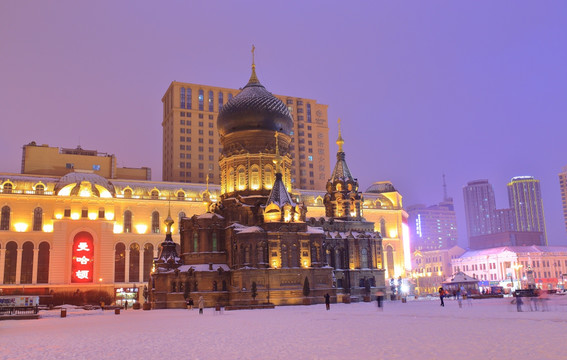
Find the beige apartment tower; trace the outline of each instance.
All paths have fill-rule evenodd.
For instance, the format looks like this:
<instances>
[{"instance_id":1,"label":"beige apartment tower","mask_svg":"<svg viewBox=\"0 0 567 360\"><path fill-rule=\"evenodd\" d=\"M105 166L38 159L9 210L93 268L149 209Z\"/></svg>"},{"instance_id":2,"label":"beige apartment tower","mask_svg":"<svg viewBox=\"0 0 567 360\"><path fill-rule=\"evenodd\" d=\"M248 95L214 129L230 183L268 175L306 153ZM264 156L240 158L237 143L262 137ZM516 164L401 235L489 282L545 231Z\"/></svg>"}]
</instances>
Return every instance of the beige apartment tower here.
<instances>
[{"instance_id":1,"label":"beige apartment tower","mask_svg":"<svg viewBox=\"0 0 567 360\"><path fill-rule=\"evenodd\" d=\"M163 181L195 183L205 183L208 175L210 183L220 184L219 158L221 151L219 135L215 124L219 112L225 104L238 94L241 90L173 81L162 98L163 108L163 172L162 177ZM330 173L329 166L329 154L327 105L318 104L316 100L280 95L273 95L286 105L294 121L291 134L290 153L292 159L291 170L291 184L293 188L309 190L323 190Z\"/></svg>"}]
</instances>

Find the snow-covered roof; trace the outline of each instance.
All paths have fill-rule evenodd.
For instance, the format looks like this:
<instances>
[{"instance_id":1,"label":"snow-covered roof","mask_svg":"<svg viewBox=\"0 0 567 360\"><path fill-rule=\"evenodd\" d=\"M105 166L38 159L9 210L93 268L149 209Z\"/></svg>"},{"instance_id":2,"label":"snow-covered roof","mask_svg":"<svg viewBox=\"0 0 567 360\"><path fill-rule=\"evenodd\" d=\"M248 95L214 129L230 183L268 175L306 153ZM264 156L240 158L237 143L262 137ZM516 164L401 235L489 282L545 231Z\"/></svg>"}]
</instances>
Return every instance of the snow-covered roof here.
<instances>
[{"instance_id":1,"label":"snow-covered roof","mask_svg":"<svg viewBox=\"0 0 567 360\"><path fill-rule=\"evenodd\" d=\"M215 213L206 212L208 213L201 214L197 216L197 219L211 219L216 216L217 217L221 219L223 219L225 218L220 215Z\"/></svg>"},{"instance_id":2,"label":"snow-covered roof","mask_svg":"<svg viewBox=\"0 0 567 360\"><path fill-rule=\"evenodd\" d=\"M233 224L229 226L229 227L233 228L236 233L261 233L266 232L261 227L255 226L247 226L236 223Z\"/></svg>"},{"instance_id":3,"label":"snow-covered roof","mask_svg":"<svg viewBox=\"0 0 567 360\"><path fill-rule=\"evenodd\" d=\"M455 283L477 283L480 281L462 272L458 272L451 277L447 279L443 282L444 284Z\"/></svg>"},{"instance_id":4,"label":"snow-covered roof","mask_svg":"<svg viewBox=\"0 0 567 360\"><path fill-rule=\"evenodd\" d=\"M463 254L460 258L481 256L496 255L503 253L508 252L519 254L534 253L567 253L567 247L559 246L541 246L533 245L531 246L508 246L492 248L477 250L469 250Z\"/></svg>"},{"instance_id":5,"label":"snow-covered roof","mask_svg":"<svg viewBox=\"0 0 567 360\"><path fill-rule=\"evenodd\" d=\"M324 234L324 230L323 229L319 227L315 227L307 226L307 233Z\"/></svg>"},{"instance_id":6,"label":"snow-covered roof","mask_svg":"<svg viewBox=\"0 0 567 360\"><path fill-rule=\"evenodd\" d=\"M289 205L293 207L296 205L292 199L285 186L283 182L281 173L277 173L275 182L269 196L266 206L273 204L277 205L281 209L285 205Z\"/></svg>"},{"instance_id":7,"label":"snow-covered roof","mask_svg":"<svg viewBox=\"0 0 567 360\"><path fill-rule=\"evenodd\" d=\"M225 271L230 271L230 267L226 264L212 264L212 270L210 270L210 264L195 264L191 265L183 265L178 267L177 269L182 272L186 272L193 268L194 271L201 272L212 271L216 271L220 268Z\"/></svg>"}]
</instances>

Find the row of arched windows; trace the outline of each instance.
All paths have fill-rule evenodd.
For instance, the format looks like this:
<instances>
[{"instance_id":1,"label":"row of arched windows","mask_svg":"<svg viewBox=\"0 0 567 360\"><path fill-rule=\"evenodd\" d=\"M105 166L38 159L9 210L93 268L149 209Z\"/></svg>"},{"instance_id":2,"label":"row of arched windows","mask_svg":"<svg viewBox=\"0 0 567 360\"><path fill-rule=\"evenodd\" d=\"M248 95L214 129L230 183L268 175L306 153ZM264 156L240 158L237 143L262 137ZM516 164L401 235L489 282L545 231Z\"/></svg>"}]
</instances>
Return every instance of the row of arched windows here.
<instances>
[{"instance_id":1,"label":"row of arched windows","mask_svg":"<svg viewBox=\"0 0 567 360\"><path fill-rule=\"evenodd\" d=\"M30 241L23 243L21 250L20 277L19 284L33 284L33 268L35 263L37 263L37 272L36 283L41 284L47 284L49 280L49 271L50 245L46 241L39 244L37 255L37 259L34 258L34 244ZM17 276L17 269L18 247L17 242L11 241L6 244L5 253L3 284L16 284Z\"/></svg>"},{"instance_id":2,"label":"row of arched windows","mask_svg":"<svg viewBox=\"0 0 567 360\"><path fill-rule=\"evenodd\" d=\"M210 251L215 252L224 250L223 244L219 244L218 237L216 230L212 232L210 242L207 241L205 249L199 245L199 232L194 230L191 240L191 244L189 244L190 248L190 251L195 252L206 252ZM181 215L180 218L181 221Z\"/></svg>"},{"instance_id":3,"label":"row of arched windows","mask_svg":"<svg viewBox=\"0 0 567 360\"><path fill-rule=\"evenodd\" d=\"M180 87L180 108L185 109L192 109L192 89L188 87ZM208 105L208 111L213 113L214 109L214 93L211 89L208 92L208 97L207 101ZM200 111L204 111L204 92L202 89L198 89L198 108ZM218 92L218 111L222 111L224 97L223 92ZM233 97L232 93L228 93L228 101Z\"/></svg>"},{"instance_id":4,"label":"row of arched windows","mask_svg":"<svg viewBox=\"0 0 567 360\"><path fill-rule=\"evenodd\" d=\"M3 206L1 210L0 219L0 230L10 230L10 222L11 210L9 206ZM32 227L33 231L42 231L43 221L43 212L42 208L38 207L34 209L33 218L33 225Z\"/></svg>"},{"instance_id":5,"label":"row of arched windows","mask_svg":"<svg viewBox=\"0 0 567 360\"><path fill-rule=\"evenodd\" d=\"M130 210L126 210L123 215L123 233L132 233L132 213ZM151 217L151 232L156 234L160 234L160 216L158 211L153 211ZM185 217L185 213L180 211L179 216L179 220L178 224L180 225L181 219Z\"/></svg>"},{"instance_id":6,"label":"row of arched windows","mask_svg":"<svg viewBox=\"0 0 567 360\"><path fill-rule=\"evenodd\" d=\"M154 256L154 246L147 242L141 250L140 245L136 243L132 243L129 247L128 256L128 272L126 272L126 258L127 254L125 244L120 242L116 244L115 249L114 282L147 282L149 278L152 269ZM140 279L140 267L142 261L142 279Z\"/></svg>"},{"instance_id":7,"label":"row of arched windows","mask_svg":"<svg viewBox=\"0 0 567 360\"><path fill-rule=\"evenodd\" d=\"M271 189L274 181L273 168L269 165L265 165L263 173L263 183L261 180L260 168L257 164L250 167L249 182L245 167L243 166L238 167L235 173L234 167L229 169L227 177L227 192L232 192L236 190L243 190L247 188L254 190L259 190L262 186L266 189Z\"/></svg>"}]
</instances>

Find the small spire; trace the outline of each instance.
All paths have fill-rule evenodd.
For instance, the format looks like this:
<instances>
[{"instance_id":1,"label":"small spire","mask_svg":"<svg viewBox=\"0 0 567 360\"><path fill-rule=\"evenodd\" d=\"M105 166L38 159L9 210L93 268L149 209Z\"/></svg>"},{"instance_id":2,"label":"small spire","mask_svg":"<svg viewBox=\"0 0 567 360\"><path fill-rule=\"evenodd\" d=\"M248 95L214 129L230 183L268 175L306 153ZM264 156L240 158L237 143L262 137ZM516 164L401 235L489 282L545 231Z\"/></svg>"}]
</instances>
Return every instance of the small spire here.
<instances>
[{"instance_id":1,"label":"small spire","mask_svg":"<svg viewBox=\"0 0 567 360\"><path fill-rule=\"evenodd\" d=\"M443 187L444 197L444 201L448 201L447 188L446 182L445 179L445 175L444 172L442 176L443 178Z\"/></svg>"},{"instance_id":2,"label":"small spire","mask_svg":"<svg viewBox=\"0 0 567 360\"><path fill-rule=\"evenodd\" d=\"M260 83L255 71L255 47L256 46L252 45L252 51L251 49L252 55L252 71L251 76L247 85L247 86L253 84L258 84Z\"/></svg>"},{"instance_id":3,"label":"small spire","mask_svg":"<svg viewBox=\"0 0 567 360\"><path fill-rule=\"evenodd\" d=\"M278 140L278 133L276 130L275 134L276 144L275 153L275 157L273 161L276 167L276 174L279 173L281 173L281 168L280 168L282 160L282 158L279 153Z\"/></svg>"},{"instance_id":4,"label":"small spire","mask_svg":"<svg viewBox=\"0 0 567 360\"><path fill-rule=\"evenodd\" d=\"M164 223L166 226L166 233L167 235L171 235L171 228L174 222L174 221L171 216L170 195L168 199L168 215L166 219L165 218Z\"/></svg>"},{"instance_id":5,"label":"small spire","mask_svg":"<svg viewBox=\"0 0 567 360\"><path fill-rule=\"evenodd\" d=\"M342 119L338 118L338 138L336 142L338 146L339 147L338 152L343 152L343 147L344 141L341 134L341 128L340 126L341 120Z\"/></svg>"}]
</instances>

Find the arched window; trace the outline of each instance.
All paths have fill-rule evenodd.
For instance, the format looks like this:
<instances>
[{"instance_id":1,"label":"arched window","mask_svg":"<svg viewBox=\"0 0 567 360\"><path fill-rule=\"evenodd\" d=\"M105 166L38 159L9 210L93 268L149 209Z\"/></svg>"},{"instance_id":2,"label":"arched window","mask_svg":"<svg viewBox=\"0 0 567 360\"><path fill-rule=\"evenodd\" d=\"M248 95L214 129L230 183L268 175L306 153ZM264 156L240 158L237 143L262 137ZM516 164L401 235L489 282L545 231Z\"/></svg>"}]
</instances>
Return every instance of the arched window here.
<instances>
[{"instance_id":1,"label":"arched window","mask_svg":"<svg viewBox=\"0 0 567 360\"><path fill-rule=\"evenodd\" d=\"M250 264L250 245L247 245L244 250L244 264L245 266L249 266Z\"/></svg>"},{"instance_id":2,"label":"arched window","mask_svg":"<svg viewBox=\"0 0 567 360\"><path fill-rule=\"evenodd\" d=\"M223 104L223 94L224 93L220 92L218 94L218 111L220 112L222 110Z\"/></svg>"},{"instance_id":3,"label":"arched window","mask_svg":"<svg viewBox=\"0 0 567 360\"><path fill-rule=\"evenodd\" d=\"M199 250L198 237L198 233L199 232L195 231L193 233L193 250L194 252L198 252Z\"/></svg>"},{"instance_id":4,"label":"arched window","mask_svg":"<svg viewBox=\"0 0 567 360\"><path fill-rule=\"evenodd\" d=\"M136 243L130 244L129 259L129 282L139 282L140 280L139 272L140 266L140 246Z\"/></svg>"},{"instance_id":5,"label":"arched window","mask_svg":"<svg viewBox=\"0 0 567 360\"><path fill-rule=\"evenodd\" d=\"M253 166L251 169L250 176L250 186L252 190L256 190L260 188L260 180L259 169L257 166Z\"/></svg>"},{"instance_id":6,"label":"arched window","mask_svg":"<svg viewBox=\"0 0 567 360\"><path fill-rule=\"evenodd\" d=\"M186 102L186 109L192 109L192 90L191 88L187 88L186 91L186 97L187 95Z\"/></svg>"},{"instance_id":7,"label":"arched window","mask_svg":"<svg viewBox=\"0 0 567 360\"><path fill-rule=\"evenodd\" d=\"M123 192L124 198L127 198L128 199L132 197L132 190L130 189L125 189Z\"/></svg>"},{"instance_id":8,"label":"arched window","mask_svg":"<svg viewBox=\"0 0 567 360\"><path fill-rule=\"evenodd\" d=\"M115 255L114 278L114 282L118 282L120 283L125 282L125 245L122 243L117 243L115 249Z\"/></svg>"},{"instance_id":9,"label":"arched window","mask_svg":"<svg viewBox=\"0 0 567 360\"><path fill-rule=\"evenodd\" d=\"M283 268L287 268L288 266L288 252L287 245L283 244L282 243L281 250L281 267Z\"/></svg>"},{"instance_id":10,"label":"arched window","mask_svg":"<svg viewBox=\"0 0 567 360\"><path fill-rule=\"evenodd\" d=\"M42 208L38 207L34 209L33 226L33 231L41 231L42 229Z\"/></svg>"},{"instance_id":11,"label":"arched window","mask_svg":"<svg viewBox=\"0 0 567 360\"><path fill-rule=\"evenodd\" d=\"M232 168L230 168L228 173L227 184L227 192L229 193L234 191L234 169Z\"/></svg>"},{"instance_id":12,"label":"arched window","mask_svg":"<svg viewBox=\"0 0 567 360\"><path fill-rule=\"evenodd\" d=\"M380 219L380 234L383 238L386 237L387 237L386 230L386 222L384 218Z\"/></svg>"},{"instance_id":13,"label":"arched window","mask_svg":"<svg viewBox=\"0 0 567 360\"><path fill-rule=\"evenodd\" d=\"M264 265L266 262L264 254L265 252L265 248L266 244L263 242L262 242L258 244L257 249L257 261L259 265Z\"/></svg>"},{"instance_id":14,"label":"arched window","mask_svg":"<svg viewBox=\"0 0 567 360\"><path fill-rule=\"evenodd\" d=\"M334 252L332 248L330 248L326 250L326 259L327 265L331 266L331 267L335 268L336 264L335 261Z\"/></svg>"},{"instance_id":15,"label":"arched window","mask_svg":"<svg viewBox=\"0 0 567 360\"><path fill-rule=\"evenodd\" d=\"M153 266L154 250L153 244L147 243L144 246L144 254L143 281L146 282L149 280L151 271Z\"/></svg>"},{"instance_id":16,"label":"arched window","mask_svg":"<svg viewBox=\"0 0 567 360\"><path fill-rule=\"evenodd\" d=\"M246 188L246 176L244 167L240 167L238 170L237 179L237 188L238 190L242 190Z\"/></svg>"},{"instance_id":17,"label":"arched window","mask_svg":"<svg viewBox=\"0 0 567 360\"><path fill-rule=\"evenodd\" d=\"M17 245L15 241L11 241L7 243L5 253L4 276L4 284L15 284L16 280L16 273L17 251Z\"/></svg>"},{"instance_id":18,"label":"arched window","mask_svg":"<svg viewBox=\"0 0 567 360\"><path fill-rule=\"evenodd\" d=\"M273 176L272 166L265 166L264 173L264 188L269 189L271 189L273 186L274 181Z\"/></svg>"},{"instance_id":19,"label":"arched window","mask_svg":"<svg viewBox=\"0 0 567 360\"><path fill-rule=\"evenodd\" d=\"M49 272L50 250L50 245L46 242L42 242L39 246L38 259L37 282L39 284L47 284L49 281Z\"/></svg>"},{"instance_id":20,"label":"arched window","mask_svg":"<svg viewBox=\"0 0 567 360\"><path fill-rule=\"evenodd\" d=\"M1 211L0 228L0 230L9 230L10 226L10 207L8 206L4 206Z\"/></svg>"},{"instance_id":21,"label":"arched window","mask_svg":"<svg viewBox=\"0 0 567 360\"><path fill-rule=\"evenodd\" d=\"M33 273L34 253L34 247L33 243L28 241L23 244L22 249L21 265L20 278L20 284L31 284L32 282Z\"/></svg>"},{"instance_id":22,"label":"arched window","mask_svg":"<svg viewBox=\"0 0 567 360\"><path fill-rule=\"evenodd\" d=\"M388 245L386 249L386 260L387 272L388 272L387 276L391 278L395 276L394 267L394 250L392 246Z\"/></svg>"},{"instance_id":23,"label":"arched window","mask_svg":"<svg viewBox=\"0 0 567 360\"><path fill-rule=\"evenodd\" d=\"M217 240L217 234L218 233L214 232L212 234L212 251L217 251L218 247Z\"/></svg>"},{"instance_id":24,"label":"arched window","mask_svg":"<svg viewBox=\"0 0 567 360\"><path fill-rule=\"evenodd\" d=\"M45 188L44 185L40 184L36 185L35 189L35 193L38 195L43 195L44 193Z\"/></svg>"},{"instance_id":25,"label":"arched window","mask_svg":"<svg viewBox=\"0 0 567 360\"><path fill-rule=\"evenodd\" d=\"M335 260L336 268L339 269L344 269L345 264L344 260L344 251L341 247L340 249L336 249L335 254Z\"/></svg>"},{"instance_id":26,"label":"arched window","mask_svg":"<svg viewBox=\"0 0 567 360\"><path fill-rule=\"evenodd\" d=\"M185 200L185 193L183 191L179 191L177 194L177 199L181 201Z\"/></svg>"},{"instance_id":27,"label":"arched window","mask_svg":"<svg viewBox=\"0 0 567 360\"><path fill-rule=\"evenodd\" d=\"M209 91L208 94L208 108L209 112L213 112L214 110L214 96L213 91Z\"/></svg>"},{"instance_id":28,"label":"arched window","mask_svg":"<svg viewBox=\"0 0 567 360\"><path fill-rule=\"evenodd\" d=\"M300 265L299 250L297 244L293 244L291 248L291 267L299 267Z\"/></svg>"},{"instance_id":29,"label":"arched window","mask_svg":"<svg viewBox=\"0 0 567 360\"><path fill-rule=\"evenodd\" d=\"M11 194L13 189L13 185L10 183L5 183L3 187L3 193L7 194Z\"/></svg>"},{"instance_id":30,"label":"arched window","mask_svg":"<svg viewBox=\"0 0 567 360\"><path fill-rule=\"evenodd\" d=\"M132 231L132 212L128 210L127 209L124 213L124 219L123 232L126 233L131 233Z\"/></svg>"},{"instance_id":31,"label":"arched window","mask_svg":"<svg viewBox=\"0 0 567 360\"><path fill-rule=\"evenodd\" d=\"M182 87L180 89L180 106L181 108L185 108L185 89L186 88Z\"/></svg>"},{"instance_id":32,"label":"arched window","mask_svg":"<svg viewBox=\"0 0 567 360\"><path fill-rule=\"evenodd\" d=\"M178 217L179 218L178 225L178 231L180 234L181 230L181 227L182 219L186 217L186 214L183 212L179 212Z\"/></svg>"},{"instance_id":33,"label":"arched window","mask_svg":"<svg viewBox=\"0 0 567 360\"><path fill-rule=\"evenodd\" d=\"M156 200L159 199L159 191L157 190L152 190L150 195L152 200Z\"/></svg>"},{"instance_id":34,"label":"arched window","mask_svg":"<svg viewBox=\"0 0 567 360\"><path fill-rule=\"evenodd\" d=\"M199 111L203 111L204 109L204 93L202 89L199 89L198 94L199 107Z\"/></svg>"},{"instance_id":35,"label":"arched window","mask_svg":"<svg viewBox=\"0 0 567 360\"><path fill-rule=\"evenodd\" d=\"M368 268L368 252L366 248L364 248L361 250L361 254L360 267L364 269L367 268Z\"/></svg>"},{"instance_id":36,"label":"arched window","mask_svg":"<svg viewBox=\"0 0 567 360\"><path fill-rule=\"evenodd\" d=\"M160 233L160 225L159 212L155 211L152 214L152 232L158 234Z\"/></svg>"}]
</instances>

